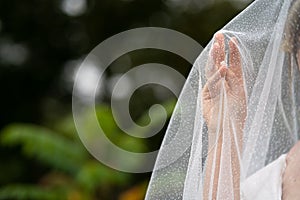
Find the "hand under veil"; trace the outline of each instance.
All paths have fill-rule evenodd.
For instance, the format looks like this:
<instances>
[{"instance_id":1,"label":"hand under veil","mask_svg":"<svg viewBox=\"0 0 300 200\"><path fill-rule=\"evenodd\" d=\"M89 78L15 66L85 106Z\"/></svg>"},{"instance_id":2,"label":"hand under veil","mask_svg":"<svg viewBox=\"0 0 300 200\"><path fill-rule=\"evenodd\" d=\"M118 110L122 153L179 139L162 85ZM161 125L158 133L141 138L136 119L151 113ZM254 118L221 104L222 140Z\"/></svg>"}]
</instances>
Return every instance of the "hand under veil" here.
<instances>
[{"instance_id":1,"label":"hand under veil","mask_svg":"<svg viewBox=\"0 0 300 200\"><path fill-rule=\"evenodd\" d=\"M239 176L240 172L239 163L242 146L243 131L247 110L247 106L240 55L237 44L237 40L233 37L229 39L228 46L229 50L228 63L228 67L225 61L225 39L222 33L217 33L210 54L211 61L209 60L206 73L207 81L202 90L202 109L204 118L208 128L208 147L209 151L207 157L204 190L204 195L205 199L211 198L216 199L217 189L219 190L223 187L217 183L223 178L235 188L239 188ZM220 174L219 171L224 167L227 173ZM240 197L236 195L236 200ZM216 187L211 188L212 184ZM234 196L232 193L230 196Z\"/></svg>"},{"instance_id":2,"label":"hand under veil","mask_svg":"<svg viewBox=\"0 0 300 200\"><path fill-rule=\"evenodd\" d=\"M240 199L241 185L249 177L288 151L299 138L300 96L300 79L295 48L294 43L290 41L293 36L288 29L299 29L300 23L290 19L290 7L296 1L290 0L256 0L216 34L197 59L190 73L177 103L159 152L146 196L147 200L169 199L176 200L182 199L189 200L214 199Z\"/></svg>"}]
</instances>

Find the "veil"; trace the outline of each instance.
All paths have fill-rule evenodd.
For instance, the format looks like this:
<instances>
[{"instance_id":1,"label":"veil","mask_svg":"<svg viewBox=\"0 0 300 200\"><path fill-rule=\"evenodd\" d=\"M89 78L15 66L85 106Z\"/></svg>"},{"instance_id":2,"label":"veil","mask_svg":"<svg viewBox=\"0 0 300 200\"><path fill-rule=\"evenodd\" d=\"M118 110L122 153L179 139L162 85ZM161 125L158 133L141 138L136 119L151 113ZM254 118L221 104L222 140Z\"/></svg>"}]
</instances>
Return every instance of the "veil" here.
<instances>
[{"instance_id":1,"label":"veil","mask_svg":"<svg viewBox=\"0 0 300 200\"><path fill-rule=\"evenodd\" d=\"M297 55L300 42L300 9L300 0L256 0L218 32L209 43L196 60L184 86L172 116L156 160L146 195L145 200L166 200L239 199L240 184L250 176L270 163L289 150L299 138L300 100L300 80Z\"/></svg>"}]
</instances>

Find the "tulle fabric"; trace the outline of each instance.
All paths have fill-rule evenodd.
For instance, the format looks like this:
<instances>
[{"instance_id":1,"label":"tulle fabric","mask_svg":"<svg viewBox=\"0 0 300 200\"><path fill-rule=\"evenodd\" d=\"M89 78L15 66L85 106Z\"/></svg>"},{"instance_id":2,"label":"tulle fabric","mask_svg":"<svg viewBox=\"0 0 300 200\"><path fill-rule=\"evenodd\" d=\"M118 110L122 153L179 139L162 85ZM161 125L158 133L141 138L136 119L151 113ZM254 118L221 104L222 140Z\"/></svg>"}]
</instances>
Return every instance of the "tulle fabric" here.
<instances>
[{"instance_id":1,"label":"tulle fabric","mask_svg":"<svg viewBox=\"0 0 300 200\"><path fill-rule=\"evenodd\" d=\"M257 0L219 31L224 35L225 40L226 64L230 61L230 49L229 42L233 37L239 52L246 101L241 103L245 104L247 117L242 127L236 123L238 115L232 111L240 106L229 107L229 98L226 92L226 83L221 81L220 87L210 86L209 91L221 97L213 104L219 104L216 117L212 119L215 129L209 131L203 112L203 91L208 78L207 74L211 67L211 49L216 39L215 35L197 59L189 75L179 98L160 149L148 188L145 200L191 200L212 199L229 200L236 199L236 191L239 185L252 175L287 152L299 138L300 90L300 79L296 55L285 50L283 46L286 37L286 28L288 23L296 23L287 19L292 0ZM215 191L213 185L217 180L218 185ZM219 158L217 150L221 152Z\"/></svg>"},{"instance_id":2,"label":"tulle fabric","mask_svg":"<svg viewBox=\"0 0 300 200\"><path fill-rule=\"evenodd\" d=\"M277 159L263 168L259 170L255 173L249 177L243 182L241 184L241 200L282 200L282 185L283 175L286 168L286 154L283 154Z\"/></svg>"}]
</instances>

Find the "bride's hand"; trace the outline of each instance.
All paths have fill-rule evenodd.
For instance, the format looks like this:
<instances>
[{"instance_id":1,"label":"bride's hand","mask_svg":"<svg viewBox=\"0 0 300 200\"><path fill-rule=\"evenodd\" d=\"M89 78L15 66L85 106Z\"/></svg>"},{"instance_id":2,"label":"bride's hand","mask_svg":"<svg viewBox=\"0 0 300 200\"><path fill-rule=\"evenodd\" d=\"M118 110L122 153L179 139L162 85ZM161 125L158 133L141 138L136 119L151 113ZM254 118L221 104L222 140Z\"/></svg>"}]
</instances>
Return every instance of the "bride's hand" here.
<instances>
[{"instance_id":1,"label":"bride's hand","mask_svg":"<svg viewBox=\"0 0 300 200\"><path fill-rule=\"evenodd\" d=\"M203 114L209 129L214 131L219 126L220 126L223 120L221 119L218 125L218 118L226 116L233 120L235 126L242 131L247 113L246 112L246 99L240 53L238 47L238 42L236 38L232 37L228 43L229 51L228 66L226 66L225 59L225 46L224 35L221 33L216 33L215 40L210 53L209 63L206 70L207 82L204 87L202 92Z\"/></svg>"}]
</instances>

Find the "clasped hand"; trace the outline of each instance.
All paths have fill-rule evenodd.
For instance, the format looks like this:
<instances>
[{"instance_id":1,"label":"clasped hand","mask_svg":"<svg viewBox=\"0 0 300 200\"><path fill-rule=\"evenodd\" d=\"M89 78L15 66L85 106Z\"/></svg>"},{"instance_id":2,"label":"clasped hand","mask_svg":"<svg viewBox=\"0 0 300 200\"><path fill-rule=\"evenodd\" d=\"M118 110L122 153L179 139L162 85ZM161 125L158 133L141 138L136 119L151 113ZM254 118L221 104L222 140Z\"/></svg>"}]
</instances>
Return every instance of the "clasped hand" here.
<instances>
[{"instance_id":1,"label":"clasped hand","mask_svg":"<svg viewBox=\"0 0 300 200\"><path fill-rule=\"evenodd\" d=\"M206 67L206 73L207 81L202 92L203 114L208 126L209 131L215 131L218 127L222 129L223 120L227 118L231 120L238 129L242 130L244 125L245 119L247 114L246 110L247 106L242 67L241 56L238 46L238 40L234 37L230 38L228 44L229 50L228 67L225 60L226 56L225 49L225 39L223 33L217 33L209 55L208 63Z\"/></svg>"}]
</instances>

